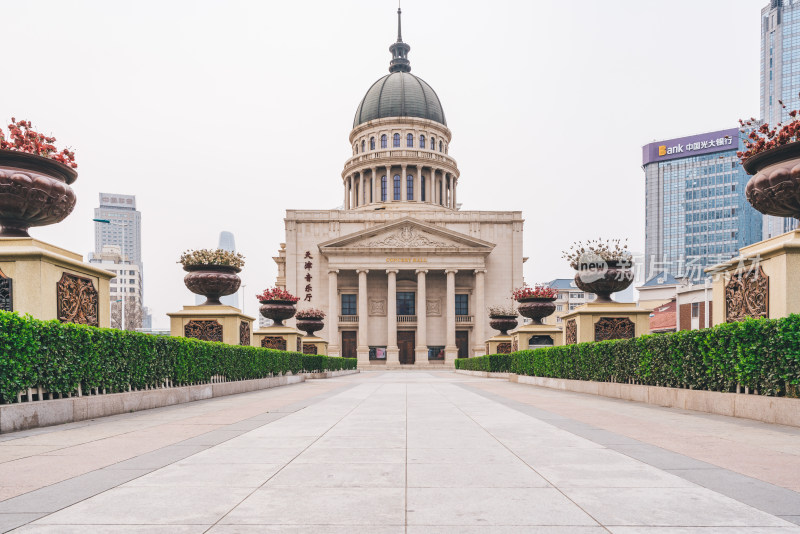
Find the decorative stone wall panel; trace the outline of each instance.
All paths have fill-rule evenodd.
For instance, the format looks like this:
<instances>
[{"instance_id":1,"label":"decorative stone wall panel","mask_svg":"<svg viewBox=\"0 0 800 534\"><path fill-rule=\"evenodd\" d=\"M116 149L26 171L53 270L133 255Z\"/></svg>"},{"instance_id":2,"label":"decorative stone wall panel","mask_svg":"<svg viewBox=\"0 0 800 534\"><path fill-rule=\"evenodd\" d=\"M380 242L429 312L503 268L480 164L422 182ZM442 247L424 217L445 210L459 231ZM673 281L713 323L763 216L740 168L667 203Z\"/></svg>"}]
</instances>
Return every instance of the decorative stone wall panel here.
<instances>
[{"instance_id":1,"label":"decorative stone wall panel","mask_svg":"<svg viewBox=\"0 0 800 534\"><path fill-rule=\"evenodd\" d=\"M245 346L249 346L251 337L251 331L249 322L245 321L240 321L240 345Z\"/></svg>"},{"instance_id":2,"label":"decorative stone wall panel","mask_svg":"<svg viewBox=\"0 0 800 534\"><path fill-rule=\"evenodd\" d=\"M386 316L387 314L386 299L369 299L369 316Z\"/></svg>"},{"instance_id":3,"label":"decorative stone wall panel","mask_svg":"<svg viewBox=\"0 0 800 534\"><path fill-rule=\"evenodd\" d=\"M500 354L508 354L512 352L512 344L509 342L502 342L497 345L497 353Z\"/></svg>"},{"instance_id":4,"label":"decorative stone wall panel","mask_svg":"<svg viewBox=\"0 0 800 534\"><path fill-rule=\"evenodd\" d=\"M567 321L565 329L565 344L569 345L577 343L577 323L575 319L571 319Z\"/></svg>"},{"instance_id":5,"label":"decorative stone wall panel","mask_svg":"<svg viewBox=\"0 0 800 534\"><path fill-rule=\"evenodd\" d=\"M265 336L261 341L261 347L266 348L281 350L287 350L287 343L286 339L280 336Z\"/></svg>"},{"instance_id":6,"label":"decorative stone wall panel","mask_svg":"<svg viewBox=\"0 0 800 534\"><path fill-rule=\"evenodd\" d=\"M223 327L217 320L190 320L184 327L184 337L197 339L203 341L223 342Z\"/></svg>"},{"instance_id":7,"label":"decorative stone wall panel","mask_svg":"<svg viewBox=\"0 0 800 534\"><path fill-rule=\"evenodd\" d=\"M438 317L442 315L441 298L431 298L426 300L426 312L427 316L432 317Z\"/></svg>"},{"instance_id":8,"label":"decorative stone wall panel","mask_svg":"<svg viewBox=\"0 0 800 534\"><path fill-rule=\"evenodd\" d=\"M307 354L314 355L318 354L317 347L315 344L303 344L303 354Z\"/></svg>"},{"instance_id":9,"label":"decorative stone wall panel","mask_svg":"<svg viewBox=\"0 0 800 534\"><path fill-rule=\"evenodd\" d=\"M616 318L602 317L595 325L595 341L600 341L620 339L631 339L635 337L635 325L629 318Z\"/></svg>"},{"instance_id":10,"label":"decorative stone wall panel","mask_svg":"<svg viewBox=\"0 0 800 534\"><path fill-rule=\"evenodd\" d=\"M769 309L769 278L765 275L763 268L759 266L758 270L752 270L734 274L726 285L725 290L725 302L726 322L739 322L748 317L759 318L768 317Z\"/></svg>"},{"instance_id":11,"label":"decorative stone wall panel","mask_svg":"<svg viewBox=\"0 0 800 534\"><path fill-rule=\"evenodd\" d=\"M13 312L13 279L6 277L4 273L0 270L0 310L4 311Z\"/></svg>"},{"instance_id":12,"label":"decorative stone wall panel","mask_svg":"<svg viewBox=\"0 0 800 534\"><path fill-rule=\"evenodd\" d=\"M92 326L99 326L98 293L90 279L67 273L62 273L62 277L57 284L57 316L59 321Z\"/></svg>"}]
</instances>

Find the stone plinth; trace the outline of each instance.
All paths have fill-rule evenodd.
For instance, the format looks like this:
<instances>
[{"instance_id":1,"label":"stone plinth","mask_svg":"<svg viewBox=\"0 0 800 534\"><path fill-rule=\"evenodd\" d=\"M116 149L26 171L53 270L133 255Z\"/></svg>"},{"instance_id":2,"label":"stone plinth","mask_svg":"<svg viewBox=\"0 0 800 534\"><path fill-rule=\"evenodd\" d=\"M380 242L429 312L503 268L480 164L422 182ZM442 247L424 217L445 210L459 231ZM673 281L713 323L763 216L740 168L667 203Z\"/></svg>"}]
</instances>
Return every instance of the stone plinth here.
<instances>
[{"instance_id":1,"label":"stone plinth","mask_svg":"<svg viewBox=\"0 0 800 534\"><path fill-rule=\"evenodd\" d=\"M512 348L514 351L521 350L528 350L533 344L535 349L538 344L545 345L548 339L552 342L551 345L556 346L563 345L563 330L559 327L553 325L535 324L524 325L511 332L512 342Z\"/></svg>"},{"instance_id":2,"label":"stone plinth","mask_svg":"<svg viewBox=\"0 0 800 534\"><path fill-rule=\"evenodd\" d=\"M800 230L795 230L740 249L740 256L708 269L708 273L718 273L713 282L712 324L737 321L747 317L759 317L780 318L795 313L800 313Z\"/></svg>"},{"instance_id":3,"label":"stone plinth","mask_svg":"<svg viewBox=\"0 0 800 534\"><path fill-rule=\"evenodd\" d=\"M496 335L486 341L486 353L487 355L503 353L511 353L513 350L513 340L511 335Z\"/></svg>"},{"instance_id":4,"label":"stone plinth","mask_svg":"<svg viewBox=\"0 0 800 534\"><path fill-rule=\"evenodd\" d=\"M591 302L579 307L572 311L562 316L563 338L563 345L614 339L622 339L638 337L649 333L649 315L653 311L649 308L642 308L630 303L601 303Z\"/></svg>"},{"instance_id":5,"label":"stone plinth","mask_svg":"<svg viewBox=\"0 0 800 534\"><path fill-rule=\"evenodd\" d=\"M328 342L323 339L316 336L302 336L301 340L302 346L302 353L307 354L328 355Z\"/></svg>"},{"instance_id":6,"label":"stone plinth","mask_svg":"<svg viewBox=\"0 0 800 534\"><path fill-rule=\"evenodd\" d=\"M253 335L253 345L259 347L271 348L281 350L286 350L294 352L302 352L302 340L303 336L299 331L287 326L269 326L271 327L262 328L256 331Z\"/></svg>"},{"instance_id":7,"label":"stone plinth","mask_svg":"<svg viewBox=\"0 0 800 534\"><path fill-rule=\"evenodd\" d=\"M43 320L56 320L101 327L110 327L110 295L109 282L116 274L83 262L81 255L35 239L28 238L0 238L0 310L15 311Z\"/></svg>"},{"instance_id":8,"label":"stone plinth","mask_svg":"<svg viewBox=\"0 0 800 534\"><path fill-rule=\"evenodd\" d=\"M243 314L240 309L231 306L207 305L185 306L182 311L167 314L170 318L170 334L174 337L187 337L199 339L205 341L217 341L232 345L238 345L251 346L253 341L253 324L254 318Z\"/></svg>"}]
</instances>

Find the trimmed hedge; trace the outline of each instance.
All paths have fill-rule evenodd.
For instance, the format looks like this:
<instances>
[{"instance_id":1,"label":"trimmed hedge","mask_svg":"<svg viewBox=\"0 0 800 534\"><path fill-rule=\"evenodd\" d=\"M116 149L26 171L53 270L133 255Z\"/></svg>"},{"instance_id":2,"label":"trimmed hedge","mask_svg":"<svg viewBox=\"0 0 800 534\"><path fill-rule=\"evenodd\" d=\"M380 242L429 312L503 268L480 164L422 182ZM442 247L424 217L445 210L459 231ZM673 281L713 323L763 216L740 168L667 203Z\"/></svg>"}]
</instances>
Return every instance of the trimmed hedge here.
<instances>
[{"instance_id":1,"label":"trimmed hedge","mask_svg":"<svg viewBox=\"0 0 800 534\"><path fill-rule=\"evenodd\" d=\"M39 386L52 393L64 395L75 394L80 386L85 394L96 388L107 393L158 387L168 381L175 386L209 382L212 376L220 375L229 380L247 380L292 373L350 369L356 369L357 360L353 358L339 358L260 348L199 341L194 339L155 336L139 333L38 320L15 313L0 312L0 402L15 402L18 392Z\"/></svg>"},{"instance_id":2,"label":"trimmed hedge","mask_svg":"<svg viewBox=\"0 0 800 534\"><path fill-rule=\"evenodd\" d=\"M520 351L507 355L492 355L476 358L456 360L456 369L504 371L525 375L589 381L616 382L716 391L734 392L739 385L764 395L781 396L797 396L800 385L800 314L779 319L750 319L743 322L722 324L708 329L642 336L637 339L596 342ZM511 356L507 360L496 356Z\"/></svg>"}]
</instances>

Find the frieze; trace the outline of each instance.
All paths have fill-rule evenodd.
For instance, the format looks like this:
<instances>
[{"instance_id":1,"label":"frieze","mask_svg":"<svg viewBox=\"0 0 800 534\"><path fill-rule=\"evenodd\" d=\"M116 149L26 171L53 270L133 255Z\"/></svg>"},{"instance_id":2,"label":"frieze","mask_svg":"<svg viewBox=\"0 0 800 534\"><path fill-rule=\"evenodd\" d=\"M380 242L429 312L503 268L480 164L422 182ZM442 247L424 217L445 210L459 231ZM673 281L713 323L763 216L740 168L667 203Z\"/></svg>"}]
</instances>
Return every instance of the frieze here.
<instances>
[{"instance_id":1,"label":"frieze","mask_svg":"<svg viewBox=\"0 0 800 534\"><path fill-rule=\"evenodd\" d=\"M749 317L756 318L767 318L769 311L769 278L764 272L760 265L757 270L751 270L732 275L725 288L725 300L726 322L739 322Z\"/></svg>"},{"instance_id":2,"label":"frieze","mask_svg":"<svg viewBox=\"0 0 800 534\"><path fill-rule=\"evenodd\" d=\"M223 327L217 320L190 320L184 327L184 337L197 339L203 341L223 342Z\"/></svg>"},{"instance_id":3,"label":"frieze","mask_svg":"<svg viewBox=\"0 0 800 534\"><path fill-rule=\"evenodd\" d=\"M98 293L90 279L63 272L62 276L57 285L57 316L59 321L92 326L99 326Z\"/></svg>"}]
</instances>

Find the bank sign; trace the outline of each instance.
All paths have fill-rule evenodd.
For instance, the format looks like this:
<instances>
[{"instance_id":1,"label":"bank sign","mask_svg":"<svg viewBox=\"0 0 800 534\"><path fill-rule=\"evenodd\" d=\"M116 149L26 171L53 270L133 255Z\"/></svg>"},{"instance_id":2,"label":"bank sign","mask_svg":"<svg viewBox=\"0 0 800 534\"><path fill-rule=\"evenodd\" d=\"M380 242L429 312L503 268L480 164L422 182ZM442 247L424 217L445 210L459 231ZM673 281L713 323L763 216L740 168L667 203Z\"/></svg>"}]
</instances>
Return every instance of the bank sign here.
<instances>
[{"instance_id":1,"label":"bank sign","mask_svg":"<svg viewBox=\"0 0 800 534\"><path fill-rule=\"evenodd\" d=\"M692 136L651 143L643 147L643 165L655 162L671 160L712 153L739 149L739 129L732 129L713 132Z\"/></svg>"}]
</instances>

